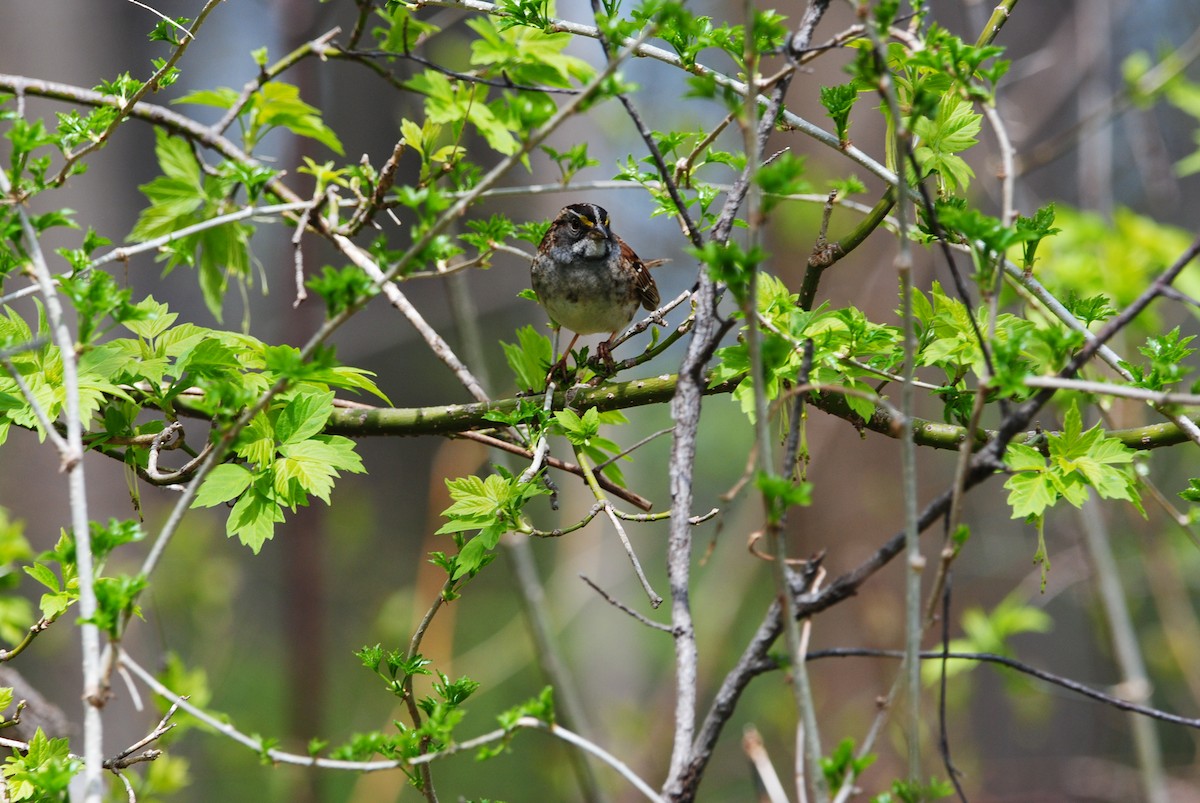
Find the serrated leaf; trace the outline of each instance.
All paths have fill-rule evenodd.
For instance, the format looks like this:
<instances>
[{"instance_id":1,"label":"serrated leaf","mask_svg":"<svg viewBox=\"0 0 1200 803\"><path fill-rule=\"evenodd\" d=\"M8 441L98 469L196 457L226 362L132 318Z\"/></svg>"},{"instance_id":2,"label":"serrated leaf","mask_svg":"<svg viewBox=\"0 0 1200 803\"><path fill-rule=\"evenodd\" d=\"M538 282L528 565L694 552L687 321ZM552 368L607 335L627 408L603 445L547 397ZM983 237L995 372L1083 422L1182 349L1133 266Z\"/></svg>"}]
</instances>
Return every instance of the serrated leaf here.
<instances>
[{"instance_id":1,"label":"serrated leaf","mask_svg":"<svg viewBox=\"0 0 1200 803\"><path fill-rule=\"evenodd\" d=\"M123 322L124 326L139 336L148 340L153 339L172 326L179 314L169 312L167 304L156 302L152 296L148 296L135 306L139 313L138 317Z\"/></svg>"},{"instance_id":2,"label":"serrated leaf","mask_svg":"<svg viewBox=\"0 0 1200 803\"><path fill-rule=\"evenodd\" d=\"M339 476L338 469L359 473L364 471L359 456L353 452L353 442L340 436L329 436L329 441L318 438L285 444L279 448L280 456L274 463L275 487L280 496L294 505L301 502L288 484L293 481L298 482L301 492L315 496L328 504L335 479Z\"/></svg>"},{"instance_id":3,"label":"serrated leaf","mask_svg":"<svg viewBox=\"0 0 1200 803\"><path fill-rule=\"evenodd\" d=\"M292 397L279 413L275 423L275 436L281 444L298 443L318 434L324 427L333 409L334 392L309 392L299 393Z\"/></svg>"},{"instance_id":4,"label":"serrated leaf","mask_svg":"<svg viewBox=\"0 0 1200 803\"><path fill-rule=\"evenodd\" d=\"M1005 462L1015 473L1009 477L1004 486L1009 492L1008 503L1013 511L1012 518L1040 517L1048 507L1052 506L1058 497L1054 484L1047 476L1045 458L1041 453L1030 447L1020 444L1010 444L1005 454Z\"/></svg>"},{"instance_id":5,"label":"serrated leaf","mask_svg":"<svg viewBox=\"0 0 1200 803\"><path fill-rule=\"evenodd\" d=\"M240 498L233 508L227 520L226 527L227 537L237 536L241 543L249 547L257 555L265 542L273 537L274 525L284 520L283 515L276 503L252 488Z\"/></svg>"}]
</instances>

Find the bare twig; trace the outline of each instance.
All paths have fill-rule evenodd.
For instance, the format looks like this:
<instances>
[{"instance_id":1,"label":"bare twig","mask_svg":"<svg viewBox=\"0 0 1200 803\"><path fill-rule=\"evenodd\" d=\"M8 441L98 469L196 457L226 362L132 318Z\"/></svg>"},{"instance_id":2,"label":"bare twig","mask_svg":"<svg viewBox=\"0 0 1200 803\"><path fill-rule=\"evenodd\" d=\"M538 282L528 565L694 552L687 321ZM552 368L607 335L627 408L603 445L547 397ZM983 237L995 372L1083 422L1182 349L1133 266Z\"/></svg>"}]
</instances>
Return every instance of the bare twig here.
<instances>
[{"instance_id":1,"label":"bare twig","mask_svg":"<svg viewBox=\"0 0 1200 803\"><path fill-rule=\"evenodd\" d=\"M174 728L176 724L170 722L179 707L179 700L187 701L188 696L181 696L177 701L173 703L151 732L104 763L105 768L115 771L125 768L133 764L156 759L162 751L150 751L134 758L133 754L157 740Z\"/></svg>"},{"instance_id":2,"label":"bare twig","mask_svg":"<svg viewBox=\"0 0 1200 803\"><path fill-rule=\"evenodd\" d=\"M670 625L652 620L614 598L593 581L585 575L579 574L580 578L610 604L646 626L668 633L673 634L674 630Z\"/></svg>"},{"instance_id":3,"label":"bare twig","mask_svg":"<svg viewBox=\"0 0 1200 803\"><path fill-rule=\"evenodd\" d=\"M749 759L757 774L765 796L768 803L788 803L788 798L785 790L774 768L759 732L752 724L748 724L743 730L742 747L743 751Z\"/></svg>"}]
</instances>

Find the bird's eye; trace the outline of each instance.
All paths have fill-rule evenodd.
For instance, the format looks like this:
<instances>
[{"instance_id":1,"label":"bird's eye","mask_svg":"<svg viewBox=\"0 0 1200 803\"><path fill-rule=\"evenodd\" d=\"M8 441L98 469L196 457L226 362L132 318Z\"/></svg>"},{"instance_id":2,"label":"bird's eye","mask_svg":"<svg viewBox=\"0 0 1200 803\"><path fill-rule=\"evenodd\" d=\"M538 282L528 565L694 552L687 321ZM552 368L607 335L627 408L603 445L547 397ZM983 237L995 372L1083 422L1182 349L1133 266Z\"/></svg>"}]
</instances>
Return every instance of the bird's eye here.
<instances>
[{"instance_id":1,"label":"bird's eye","mask_svg":"<svg viewBox=\"0 0 1200 803\"><path fill-rule=\"evenodd\" d=\"M581 226L580 222L576 219L570 219L568 222L568 227L570 231L576 233L581 230Z\"/></svg>"}]
</instances>

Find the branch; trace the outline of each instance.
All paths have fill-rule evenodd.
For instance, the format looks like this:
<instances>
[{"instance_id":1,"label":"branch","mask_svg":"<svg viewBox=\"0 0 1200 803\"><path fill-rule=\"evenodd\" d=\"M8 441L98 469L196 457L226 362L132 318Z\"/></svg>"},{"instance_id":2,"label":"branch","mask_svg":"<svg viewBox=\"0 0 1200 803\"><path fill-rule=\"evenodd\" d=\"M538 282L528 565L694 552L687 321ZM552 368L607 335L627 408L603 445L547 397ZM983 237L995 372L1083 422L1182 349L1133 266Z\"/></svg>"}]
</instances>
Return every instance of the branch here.
<instances>
[{"instance_id":1,"label":"branch","mask_svg":"<svg viewBox=\"0 0 1200 803\"><path fill-rule=\"evenodd\" d=\"M597 757L624 777L650 801L662 803L662 798L621 761L597 745L562 727L526 716L518 719L512 729L499 729L467 741L452 745L440 751L421 755L405 761L395 760L355 761L330 759L292 753L266 746L262 739L245 734L223 719L213 716L163 685L124 650L120 650L119 661L159 696L171 700L180 708L217 732L277 763L335 770L359 772L373 772L397 769L403 766L417 767L463 751L470 750L508 738L514 729L519 728L542 730ZM28 750L28 744L1 739L0 744Z\"/></svg>"},{"instance_id":2,"label":"branch","mask_svg":"<svg viewBox=\"0 0 1200 803\"><path fill-rule=\"evenodd\" d=\"M39 236L24 206L13 203L31 271L43 300L47 325L60 354L66 451L61 454L61 470L67 474L70 525L73 532L78 583L84 707L84 752L86 762L83 791L84 803L97 803L102 799L101 766L103 759L103 722L99 711L105 700L101 688L101 654L100 631L94 621L98 605L95 590L95 573L84 466L83 425L80 406L80 387L74 337L68 327L61 302L39 241ZM13 192L7 171L0 168L0 193L7 197Z\"/></svg>"},{"instance_id":3,"label":"branch","mask_svg":"<svg viewBox=\"0 0 1200 803\"><path fill-rule=\"evenodd\" d=\"M997 664L1036 678L1121 710L1135 713L1161 721L1200 730L1200 718L1185 717L1128 701L1105 693L1060 675L1043 670L1009 657L992 653L976 652L943 652L939 650L921 651L919 657L923 660L940 660L944 658L976 661ZM809 661L828 658L851 657L872 657L903 658L901 651L860 648L830 648L811 652L807 656Z\"/></svg>"}]
</instances>

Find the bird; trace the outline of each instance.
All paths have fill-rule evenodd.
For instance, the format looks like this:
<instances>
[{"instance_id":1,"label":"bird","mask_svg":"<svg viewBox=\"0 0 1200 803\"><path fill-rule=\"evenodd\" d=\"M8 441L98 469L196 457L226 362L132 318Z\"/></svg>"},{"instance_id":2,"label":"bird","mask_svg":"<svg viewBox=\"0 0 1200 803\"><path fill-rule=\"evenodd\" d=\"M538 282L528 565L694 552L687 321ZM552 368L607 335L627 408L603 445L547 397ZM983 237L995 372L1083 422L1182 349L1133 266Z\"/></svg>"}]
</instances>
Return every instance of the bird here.
<instances>
[{"instance_id":1,"label":"bird","mask_svg":"<svg viewBox=\"0 0 1200 803\"><path fill-rule=\"evenodd\" d=\"M580 335L608 332L610 336L596 348L606 367L612 368L612 341L631 322L639 307L654 311L660 303L659 292L646 264L612 229L609 214L604 208L592 203L574 203L564 207L555 218L540 243L531 267L531 284L539 302L556 325L568 328L575 334L560 360L551 369L551 375L565 367L566 359Z\"/></svg>"}]
</instances>

